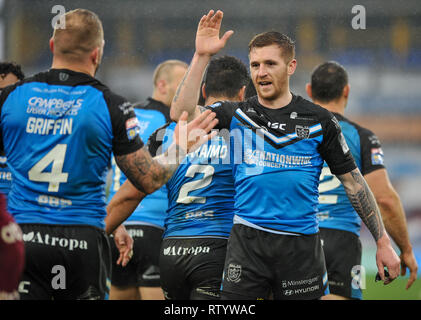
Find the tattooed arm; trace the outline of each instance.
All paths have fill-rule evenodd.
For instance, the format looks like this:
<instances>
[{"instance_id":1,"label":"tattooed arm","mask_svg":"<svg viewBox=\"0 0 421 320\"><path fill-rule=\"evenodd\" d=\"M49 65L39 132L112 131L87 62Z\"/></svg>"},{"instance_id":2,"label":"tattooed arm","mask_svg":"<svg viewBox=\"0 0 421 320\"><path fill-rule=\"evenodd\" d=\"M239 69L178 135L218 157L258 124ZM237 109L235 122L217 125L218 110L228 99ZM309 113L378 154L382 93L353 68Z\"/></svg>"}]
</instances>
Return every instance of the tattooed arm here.
<instances>
[{"instance_id":1,"label":"tattooed arm","mask_svg":"<svg viewBox=\"0 0 421 320\"><path fill-rule=\"evenodd\" d=\"M189 120L195 118L201 112L197 107L197 103L199 96L201 82L207 66L212 56L221 50L225 45L228 39L233 33L233 31L227 31L220 39L219 36L223 14L221 10L215 13L211 9L208 14L203 16L200 21L197 30L195 44L196 50L189 68L179 86L173 99L170 112L172 120L177 121L183 111L189 112Z\"/></svg>"},{"instance_id":2,"label":"tattooed arm","mask_svg":"<svg viewBox=\"0 0 421 320\"><path fill-rule=\"evenodd\" d=\"M369 187L358 169L354 169L352 172L337 176L344 186L347 195L351 203L358 214L371 233L377 244L377 249L376 260L379 274L386 284L390 282L399 275L400 260L391 246L390 240L385 230L377 203ZM389 274L389 278L385 280L384 272L384 267L387 267Z\"/></svg>"},{"instance_id":3,"label":"tattooed arm","mask_svg":"<svg viewBox=\"0 0 421 320\"><path fill-rule=\"evenodd\" d=\"M191 152L202 144L215 136L216 132L209 133L219 121L215 118L216 114L207 109L191 122L187 123L188 113L184 111L174 131L174 141L166 152L153 158L152 157L146 147L132 153L124 155L116 155L115 158L117 164L131 182L137 189L146 194L150 194L159 188L168 181L186 155Z\"/></svg>"},{"instance_id":4,"label":"tattooed arm","mask_svg":"<svg viewBox=\"0 0 421 320\"><path fill-rule=\"evenodd\" d=\"M382 237L385 231L378 207L374 197L366 182L358 169L356 169L344 175L338 176L344 186L349 199L356 212L358 213L360 217L371 233L376 242Z\"/></svg>"},{"instance_id":5,"label":"tattooed arm","mask_svg":"<svg viewBox=\"0 0 421 320\"><path fill-rule=\"evenodd\" d=\"M160 188L171 177L186 154L178 145L173 144L166 152L153 158L152 157L146 147L144 147L136 152L126 155L120 156L116 156L116 162L119 167L124 173L133 185L144 194L149 194Z\"/></svg>"}]
</instances>

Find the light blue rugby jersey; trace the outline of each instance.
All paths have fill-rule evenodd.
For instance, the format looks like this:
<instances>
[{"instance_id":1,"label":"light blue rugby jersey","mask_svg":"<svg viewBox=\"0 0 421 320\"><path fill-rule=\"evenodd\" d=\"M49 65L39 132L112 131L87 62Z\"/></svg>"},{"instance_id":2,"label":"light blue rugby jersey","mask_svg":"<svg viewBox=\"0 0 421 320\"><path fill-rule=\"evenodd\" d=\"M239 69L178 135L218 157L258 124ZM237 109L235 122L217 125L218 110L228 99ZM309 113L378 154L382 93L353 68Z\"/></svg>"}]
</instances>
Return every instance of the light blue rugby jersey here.
<instances>
[{"instance_id":1,"label":"light blue rugby jersey","mask_svg":"<svg viewBox=\"0 0 421 320\"><path fill-rule=\"evenodd\" d=\"M361 224L361 220L349 201L344 188L340 181L331 173L325 162L320 179L319 192L319 212L318 216L320 228L326 228L337 229L351 232L359 236ZM369 130L362 127L352 122L340 114L334 113L335 116L339 121L343 134L358 167L363 175L365 175L378 169L384 168L384 160L380 142L376 136Z\"/></svg>"},{"instance_id":2,"label":"light blue rugby jersey","mask_svg":"<svg viewBox=\"0 0 421 320\"><path fill-rule=\"evenodd\" d=\"M166 211L168 207L168 198L165 184L164 186L153 193L146 196L135 210L125 222L125 224L142 224L151 225L163 228L166 215ZM138 104L134 106L134 110L138 119L140 131L139 134L142 140L143 141L147 141L152 133L157 129L162 126L170 120L169 107L158 101L148 97L148 102L143 104ZM127 178L121 171L116 164L113 157L112 168L112 182L108 199L109 202L114 195Z\"/></svg>"},{"instance_id":3,"label":"light blue rugby jersey","mask_svg":"<svg viewBox=\"0 0 421 320\"><path fill-rule=\"evenodd\" d=\"M241 223L255 228L277 233L299 234L313 234L318 232L318 225L316 215L318 211L318 194L319 176L325 159L335 174L343 174L354 169L355 165L336 120L330 112L294 94L292 101L285 107L278 109L269 109L261 106L256 96L242 103L220 102L208 107L217 114L219 120L218 129L230 129L231 159L233 163L233 172L235 183L235 212L234 223Z\"/></svg>"},{"instance_id":4,"label":"light blue rugby jersey","mask_svg":"<svg viewBox=\"0 0 421 320\"><path fill-rule=\"evenodd\" d=\"M123 98L113 93L96 79L85 74L64 69L52 69L47 72L40 73L4 90L0 97L1 116L0 125L3 145L13 177L13 181L8 200L8 209L18 223L33 223L67 225L90 225L103 228L106 211L105 183L112 152L119 155L128 154L141 148L143 144L138 135L139 128L132 106Z\"/></svg>"},{"instance_id":5,"label":"light blue rugby jersey","mask_svg":"<svg viewBox=\"0 0 421 320\"><path fill-rule=\"evenodd\" d=\"M166 184L168 192L168 207L163 238L188 238L195 237L228 238L233 223L234 203L234 185L231 166L229 162L229 153L227 145L221 136L217 136L186 157ZM153 134L148 142L152 154L164 152L171 142L173 132L176 125L173 121L160 130L165 130L165 134ZM162 150L157 152L158 148Z\"/></svg>"}]
</instances>

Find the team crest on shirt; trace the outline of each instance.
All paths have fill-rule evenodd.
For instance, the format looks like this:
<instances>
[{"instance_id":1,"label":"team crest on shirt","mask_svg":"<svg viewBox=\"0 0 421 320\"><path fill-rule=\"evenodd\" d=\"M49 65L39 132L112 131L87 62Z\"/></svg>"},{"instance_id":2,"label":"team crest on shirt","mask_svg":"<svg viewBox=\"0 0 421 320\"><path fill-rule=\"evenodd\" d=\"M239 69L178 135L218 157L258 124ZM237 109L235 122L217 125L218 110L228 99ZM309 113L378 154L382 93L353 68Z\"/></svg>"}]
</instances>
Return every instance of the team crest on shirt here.
<instances>
[{"instance_id":1,"label":"team crest on shirt","mask_svg":"<svg viewBox=\"0 0 421 320\"><path fill-rule=\"evenodd\" d=\"M59 80L63 82L68 80L69 79L69 75L67 73L61 72L59 74Z\"/></svg>"},{"instance_id":2,"label":"team crest on shirt","mask_svg":"<svg viewBox=\"0 0 421 320\"><path fill-rule=\"evenodd\" d=\"M383 152L381 148L372 148L371 151L371 156L372 164L375 165L383 165L384 163L384 156Z\"/></svg>"},{"instance_id":3,"label":"team crest on shirt","mask_svg":"<svg viewBox=\"0 0 421 320\"><path fill-rule=\"evenodd\" d=\"M227 281L234 282L236 283L240 281L242 279L240 279L242 271L242 269L241 265L238 265L230 263L228 267L227 274Z\"/></svg>"},{"instance_id":4,"label":"team crest on shirt","mask_svg":"<svg viewBox=\"0 0 421 320\"><path fill-rule=\"evenodd\" d=\"M139 133L140 132L140 128L138 120L136 117L134 117L127 120L125 126L126 124L126 129L127 135L129 140L133 140Z\"/></svg>"},{"instance_id":5,"label":"team crest on shirt","mask_svg":"<svg viewBox=\"0 0 421 320\"><path fill-rule=\"evenodd\" d=\"M296 125L295 127L295 131L299 139L308 139L310 135L310 128L308 126Z\"/></svg>"}]
</instances>

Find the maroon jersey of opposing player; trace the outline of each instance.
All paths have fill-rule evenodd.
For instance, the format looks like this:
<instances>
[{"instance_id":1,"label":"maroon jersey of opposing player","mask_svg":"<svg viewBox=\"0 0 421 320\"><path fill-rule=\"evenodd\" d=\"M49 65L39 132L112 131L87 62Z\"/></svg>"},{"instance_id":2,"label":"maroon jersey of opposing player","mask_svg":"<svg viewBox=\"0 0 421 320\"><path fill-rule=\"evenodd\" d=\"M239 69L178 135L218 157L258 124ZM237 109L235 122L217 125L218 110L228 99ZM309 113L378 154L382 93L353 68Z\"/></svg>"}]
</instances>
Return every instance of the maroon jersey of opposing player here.
<instances>
[{"instance_id":1,"label":"maroon jersey of opposing player","mask_svg":"<svg viewBox=\"0 0 421 320\"><path fill-rule=\"evenodd\" d=\"M24 244L22 240L22 233L19 227L15 222L12 216L7 212L6 205L6 197L0 192L0 300L11 300L19 298L18 287L20 279L24 266Z\"/></svg>"}]
</instances>

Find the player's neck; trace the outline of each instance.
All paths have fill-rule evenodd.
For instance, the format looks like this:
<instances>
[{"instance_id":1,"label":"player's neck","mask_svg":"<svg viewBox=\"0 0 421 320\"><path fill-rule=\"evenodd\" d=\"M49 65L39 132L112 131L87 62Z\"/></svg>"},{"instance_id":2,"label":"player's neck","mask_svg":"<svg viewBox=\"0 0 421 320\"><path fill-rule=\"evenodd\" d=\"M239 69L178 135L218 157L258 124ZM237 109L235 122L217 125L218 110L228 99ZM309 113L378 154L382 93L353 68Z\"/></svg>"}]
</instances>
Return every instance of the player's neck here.
<instances>
[{"instance_id":1,"label":"player's neck","mask_svg":"<svg viewBox=\"0 0 421 320\"><path fill-rule=\"evenodd\" d=\"M285 94L284 94L277 98L272 100L270 99L265 99L259 96L258 95L258 100L260 104L267 108L274 109L279 109L288 105L292 100L293 96L291 92L290 92L288 87L288 89Z\"/></svg>"},{"instance_id":2,"label":"player's neck","mask_svg":"<svg viewBox=\"0 0 421 320\"><path fill-rule=\"evenodd\" d=\"M61 59L55 58L53 58L53 62L51 68L54 69L67 69L73 71L87 74L94 78L95 75L95 66L82 63L73 63L65 61Z\"/></svg>"},{"instance_id":3,"label":"player's neck","mask_svg":"<svg viewBox=\"0 0 421 320\"><path fill-rule=\"evenodd\" d=\"M154 91L151 98L155 100L156 101L158 101L165 105L169 108L170 108L171 104L171 99L168 104L168 98L164 95L158 93L155 89Z\"/></svg>"},{"instance_id":4,"label":"player's neck","mask_svg":"<svg viewBox=\"0 0 421 320\"><path fill-rule=\"evenodd\" d=\"M207 98L206 97L205 104L207 106L214 104L215 102L222 101L240 102L240 99L238 98L229 98L224 96L216 97L211 96Z\"/></svg>"},{"instance_id":5,"label":"player's neck","mask_svg":"<svg viewBox=\"0 0 421 320\"><path fill-rule=\"evenodd\" d=\"M345 104L341 103L337 101L334 101L326 103L315 100L314 103L319 105L328 110L331 112L337 113L343 115L344 115L345 108Z\"/></svg>"}]
</instances>

